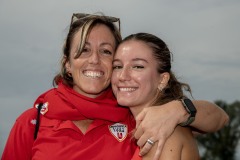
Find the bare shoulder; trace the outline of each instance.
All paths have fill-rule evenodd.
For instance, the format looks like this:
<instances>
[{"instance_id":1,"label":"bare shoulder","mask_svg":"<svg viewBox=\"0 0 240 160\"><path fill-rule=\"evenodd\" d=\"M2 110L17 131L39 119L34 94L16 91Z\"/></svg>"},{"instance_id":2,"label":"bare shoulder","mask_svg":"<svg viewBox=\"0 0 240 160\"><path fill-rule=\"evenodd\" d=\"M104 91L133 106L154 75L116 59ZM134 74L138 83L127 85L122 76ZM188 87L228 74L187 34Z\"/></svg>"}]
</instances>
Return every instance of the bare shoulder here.
<instances>
[{"instance_id":1,"label":"bare shoulder","mask_svg":"<svg viewBox=\"0 0 240 160\"><path fill-rule=\"evenodd\" d=\"M191 129L187 127L183 127L177 126L172 134L167 140L163 148L161 156L159 160L180 160L182 159L187 160L198 160L199 158L198 150L196 142L192 134ZM143 157L143 160L148 160L152 159L157 148L157 143L155 143L155 144L151 150L150 153Z\"/></svg>"},{"instance_id":2,"label":"bare shoulder","mask_svg":"<svg viewBox=\"0 0 240 160\"><path fill-rule=\"evenodd\" d=\"M184 142L183 138L185 134L186 130L181 127L179 127L177 126L172 134L167 140L165 144L161 155L160 160L179 160L181 159L182 151L184 146Z\"/></svg>"},{"instance_id":3,"label":"bare shoulder","mask_svg":"<svg viewBox=\"0 0 240 160\"><path fill-rule=\"evenodd\" d=\"M171 137L170 138L179 143L177 143L177 145L181 146L181 154L180 152L181 158L179 159L190 160L198 160L200 159L199 156L198 146L197 145L196 140L193 135L191 129L189 127L185 127L178 126L175 130ZM171 142L171 145L174 145L174 142Z\"/></svg>"}]
</instances>

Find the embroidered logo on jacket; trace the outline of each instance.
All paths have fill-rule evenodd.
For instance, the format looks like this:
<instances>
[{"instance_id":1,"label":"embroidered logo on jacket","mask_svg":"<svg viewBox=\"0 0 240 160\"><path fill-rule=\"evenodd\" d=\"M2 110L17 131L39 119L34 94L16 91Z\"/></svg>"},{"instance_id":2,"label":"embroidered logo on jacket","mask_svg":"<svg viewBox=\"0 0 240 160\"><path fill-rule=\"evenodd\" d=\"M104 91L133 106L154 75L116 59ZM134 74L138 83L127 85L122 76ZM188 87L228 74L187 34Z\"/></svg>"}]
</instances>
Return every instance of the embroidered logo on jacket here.
<instances>
[{"instance_id":1,"label":"embroidered logo on jacket","mask_svg":"<svg viewBox=\"0 0 240 160\"><path fill-rule=\"evenodd\" d=\"M126 138L128 133L128 129L127 125L119 123L115 123L115 124L109 126L109 129L111 133L117 140L121 142Z\"/></svg>"},{"instance_id":2,"label":"embroidered logo on jacket","mask_svg":"<svg viewBox=\"0 0 240 160\"><path fill-rule=\"evenodd\" d=\"M48 110L48 102L45 102L42 106L41 110L40 111L40 112L43 116ZM38 108L39 104L36 104L35 107Z\"/></svg>"}]
</instances>

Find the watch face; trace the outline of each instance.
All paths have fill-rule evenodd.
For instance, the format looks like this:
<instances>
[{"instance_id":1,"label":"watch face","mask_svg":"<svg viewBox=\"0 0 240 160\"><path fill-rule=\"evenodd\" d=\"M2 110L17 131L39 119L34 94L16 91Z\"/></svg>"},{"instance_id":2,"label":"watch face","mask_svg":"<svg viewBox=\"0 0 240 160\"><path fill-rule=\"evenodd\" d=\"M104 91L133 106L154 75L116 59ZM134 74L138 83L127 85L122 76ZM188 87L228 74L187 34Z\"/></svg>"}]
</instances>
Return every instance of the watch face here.
<instances>
[{"instance_id":1,"label":"watch face","mask_svg":"<svg viewBox=\"0 0 240 160\"><path fill-rule=\"evenodd\" d=\"M196 112L196 108L195 107L190 99L184 99L184 102L186 106L189 110L192 116L195 116Z\"/></svg>"}]
</instances>

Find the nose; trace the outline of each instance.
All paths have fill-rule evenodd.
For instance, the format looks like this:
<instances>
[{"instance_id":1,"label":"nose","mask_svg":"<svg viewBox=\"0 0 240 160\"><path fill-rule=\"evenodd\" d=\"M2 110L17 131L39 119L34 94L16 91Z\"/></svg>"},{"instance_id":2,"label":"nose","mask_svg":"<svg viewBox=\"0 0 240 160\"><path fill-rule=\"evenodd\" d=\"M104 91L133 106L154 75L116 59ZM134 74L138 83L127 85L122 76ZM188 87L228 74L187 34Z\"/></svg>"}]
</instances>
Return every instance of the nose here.
<instances>
[{"instance_id":1,"label":"nose","mask_svg":"<svg viewBox=\"0 0 240 160\"><path fill-rule=\"evenodd\" d=\"M90 64L99 64L100 60L99 54L95 51L93 51L88 60Z\"/></svg>"},{"instance_id":2,"label":"nose","mask_svg":"<svg viewBox=\"0 0 240 160\"><path fill-rule=\"evenodd\" d=\"M130 70L127 68L123 68L120 73L119 76L119 80L122 81L126 81L130 80L131 76Z\"/></svg>"}]
</instances>

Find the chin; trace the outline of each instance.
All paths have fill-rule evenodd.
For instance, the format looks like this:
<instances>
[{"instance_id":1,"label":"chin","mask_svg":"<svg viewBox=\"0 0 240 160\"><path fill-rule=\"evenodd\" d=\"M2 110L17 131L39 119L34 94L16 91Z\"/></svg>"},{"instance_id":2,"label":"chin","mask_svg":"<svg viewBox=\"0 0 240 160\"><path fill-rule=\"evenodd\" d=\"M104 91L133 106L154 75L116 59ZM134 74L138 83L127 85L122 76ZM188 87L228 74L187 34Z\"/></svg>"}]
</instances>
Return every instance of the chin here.
<instances>
[{"instance_id":1,"label":"chin","mask_svg":"<svg viewBox=\"0 0 240 160\"><path fill-rule=\"evenodd\" d=\"M126 101L126 99L122 100L117 100L119 105L128 107L133 105L133 103Z\"/></svg>"},{"instance_id":2,"label":"chin","mask_svg":"<svg viewBox=\"0 0 240 160\"><path fill-rule=\"evenodd\" d=\"M98 95L102 93L104 91L102 90L88 90L87 93L89 94Z\"/></svg>"}]
</instances>

